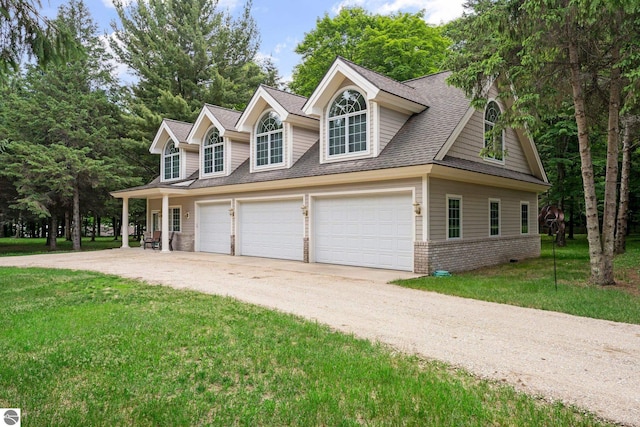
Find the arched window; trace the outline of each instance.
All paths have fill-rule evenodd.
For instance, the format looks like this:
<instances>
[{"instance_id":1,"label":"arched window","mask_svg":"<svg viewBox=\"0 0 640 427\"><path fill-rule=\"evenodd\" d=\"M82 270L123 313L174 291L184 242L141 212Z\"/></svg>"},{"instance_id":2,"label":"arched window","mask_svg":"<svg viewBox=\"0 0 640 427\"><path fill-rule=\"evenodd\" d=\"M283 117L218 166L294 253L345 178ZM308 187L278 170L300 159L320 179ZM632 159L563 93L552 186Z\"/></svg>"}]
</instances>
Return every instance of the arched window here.
<instances>
[{"instance_id":1,"label":"arched window","mask_svg":"<svg viewBox=\"0 0 640 427\"><path fill-rule=\"evenodd\" d=\"M493 133L494 128L500 117L501 113L499 105L494 101L490 101L486 104L484 119L484 147L486 152L485 157L491 159L502 161L504 153L504 130L498 136Z\"/></svg>"},{"instance_id":2,"label":"arched window","mask_svg":"<svg viewBox=\"0 0 640 427\"><path fill-rule=\"evenodd\" d=\"M218 172L222 172L224 169L224 148L223 139L220 135L218 129L214 127L207 134L204 139L203 160L203 173L208 174Z\"/></svg>"},{"instance_id":3,"label":"arched window","mask_svg":"<svg viewBox=\"0 0 640 427\"><path fill-rule=\"evenodd\" d=\"M365 99L359 91L348 89L341 92L335 99L329 108L328 117L328 152L329 156L361 152L367 150L367 107Z\"/></svg>"},{"instance_id":4,"label":"arched window","mask_svg":"<svg viewBox=\"0 0 640 427\"><path fill-rule=\"evenodd\" d=\"M175 145L173 141L169 141L165 147L163 158L164 168L164 180L176 179L180 177L180 160L179 149Z\"/></svg>"},{"instance_id":5,"label":"arched window","mask_svg":"<svg viewBox=\"0 0 640 427\"><path fill-rule=\"evenodd\" d=\"M283 163L283 127L281 119L277 113L272 111L263 115L258 124L256 130L256 166L262 166Z\"/></svg>"}]
</instances>

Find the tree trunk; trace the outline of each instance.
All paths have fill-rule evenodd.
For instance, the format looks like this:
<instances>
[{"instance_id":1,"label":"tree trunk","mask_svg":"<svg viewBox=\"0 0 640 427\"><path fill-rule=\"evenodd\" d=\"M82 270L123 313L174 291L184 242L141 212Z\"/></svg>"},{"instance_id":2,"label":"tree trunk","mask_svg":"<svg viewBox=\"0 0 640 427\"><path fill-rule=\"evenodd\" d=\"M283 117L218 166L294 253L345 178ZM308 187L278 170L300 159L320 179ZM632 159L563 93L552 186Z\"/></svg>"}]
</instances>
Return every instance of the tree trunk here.
<instances>
[{"instance_id":1,"label":"tree trunk","mask_svg":"<svg viewBox=\"0 0 640 427\"><path fill-rule=\"evenodd\" d=\"M97 234L99 238L101 235L101 218L100 216L96 216L97 222Z\"/></svg>"},{"instance_id":2,"label":"tree trunk","mask_svg":"<svg viewBox=\"0 0 640 427\"><path fill-rule=\"evenodd\" d=\"M92 236L91 241L94 242L95 242L96 234L97 220L97 216L94 212L92 228Z\"/></svg>"},{"instance_id":3,"label":"tree trunk","mask_svg":"<svg viewBox=\"0 0 640 427\"><path fill-rule=\"evenodd\" d=\"M70 212L67 210L65 210L65 237L66 241L71 241L71 228L72 230Z\"/></svg>"},{"instance_id":4,"label":"tree trunk","mask_svg":"<svg viewBox=\"0 0 640 427\"><path fill-rule=\"evenodd\" d=\"M620 58L620 46L614 45L611 52L612 65L611 70L608 129L607 140L607 153L603 218L602 237L603 259L603 268L604 284L615 284L613 261L614 257L615 233L617 202L617 192L619 145L619 116L621 97L621 69L617 65Z\"/></svg>"},{"instance_id":5,"label":"tree trunk","mask_svg":"<svg viewBox=\"0 0 640 427\"><path fill-rule=\"evenodd\" d=\"M624 126L622 148L621 180L620 187L619 206L616 227L616 231L614 251L617 255L625 252L626 248L626 237L628 228L629 208L629 189L631 169L631 156L632 146L631 142L635 133L636 128L639 117L636 116L632 117L628 116L623 119Z\"/></svg>"},{"instance_id":6,"label":"tree trunk","mask_svg":"<svg viewBox=\"0 0 640 427\"><path fill-rule=\"evenodd\" d=\"M53 251L57 250L57 231L58 225L57 216L52 212L49 223L48 242L49 250Z\"/></svg>"},{"instance_id":7,"label":"tree trunk","mask_svg":"<svg viewBox=\"0 0 640 427\"><path fill-rule=\"evenodd\" d=\"M119 230L118 221L116 217L114 216L112 219L114 237L114 241L117 241L120 233Z\"/></svg>"},{"instance_id":8,"label":"tree trunk","mask_svg":"<svg viewBox=\"0 0 640 427\"><path fill-rule=\"evenodd\" d=\"M17 239L21 237L22 219L20 214L16 223L15 238Z\"/></svg>"},{"instance_id":9,"label":"tree trunk","mask_svg":"<svg viewBox=\"0 0 640 427\"><path fill-rule=\"evenodd\" d=\"M608 284L604 270L604 260L602 250L599 225L597 200L590 143L589 139L584 95L582 85L580 64L578 58L578 46L570 39L568 45L570 65L570 80L572 91L576 122L578 131L579 152L581 161L581 171L585 203L586 223L590 262L590 281L595 284L602 285Z\"/></svg>"},{"instance_id":10,"label":"tree trunk","mask_svg":"<svg viewBox=\"0 0 640 427\"><path fill-rule=\"evenodd\" d=\"M73 217L72 238L73 250L77 251L81 251L81 227L82 227L80 215L80 198L79 193L78 182L74 183L73 196Z\"/></svg>"}]
</instances>

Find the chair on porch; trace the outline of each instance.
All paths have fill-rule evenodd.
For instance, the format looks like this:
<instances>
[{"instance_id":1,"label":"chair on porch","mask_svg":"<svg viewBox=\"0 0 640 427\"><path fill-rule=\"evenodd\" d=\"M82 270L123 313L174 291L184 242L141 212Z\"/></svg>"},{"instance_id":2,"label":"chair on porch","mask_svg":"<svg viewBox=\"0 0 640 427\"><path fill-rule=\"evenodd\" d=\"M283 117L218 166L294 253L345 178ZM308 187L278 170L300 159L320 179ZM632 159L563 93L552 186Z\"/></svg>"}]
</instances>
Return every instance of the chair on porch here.
<instances>
[{"instance_id":1,"label":"chair on porch","mask_svg":"<svg viewBox=\"0 0 640 427\"><path fill-rule=\"evenodd\" d=\"M143 249L145 249L148 244L153 249L161 248L160 247L161 243L161 231L154 231L151 237L148 237L144 239L143 244Z\"/></svg>"}]
</instances>

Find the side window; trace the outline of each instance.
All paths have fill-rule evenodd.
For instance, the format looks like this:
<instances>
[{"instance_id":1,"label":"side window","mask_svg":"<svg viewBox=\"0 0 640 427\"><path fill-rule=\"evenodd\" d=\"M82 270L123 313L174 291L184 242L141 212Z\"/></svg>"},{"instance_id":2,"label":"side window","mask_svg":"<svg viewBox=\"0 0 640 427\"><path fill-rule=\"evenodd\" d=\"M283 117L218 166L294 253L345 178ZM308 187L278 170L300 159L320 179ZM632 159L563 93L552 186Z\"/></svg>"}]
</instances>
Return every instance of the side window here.
<instances>
[{"instance_id":1,"label":"side window","mask_svg":"<svg viewBox=\"0 0 640 427\"><path fill-rule=\"evenodd\" d=\"M489 199L489 212L490 236L500 236L500 200L496 199Z\"/></svg>"},{"instance_id":2,"label":"side window","mask_svg":"<svg viewBox=\"0 0 640 427\"><path fill-rule=\"evenodd\" d=\"M367 107L366 102L362 94L355 90L348 89L341 92L336 98L331 105L328 112L328 156L334 156L362 152L367 150Z\"/></svg>"},{"instance_id":3,"label":"side window","mask_svg":"<svg viewBox=\"0 0 640 427\"><path fill-rule=\"evenodd\" d=\"M501 113L499 105L494 101L489 101L486 106L484 117L484 148L486 152L485 157L487 159L496 160L502 162L504 159L504 130L499 135L495 135L493 131L500 117Z\"/></svg>"},{"instance_id":4,"label":"side window","mask_svg":"<svg viewBox=\"0 0 640 427\"><path fill-rule=\"evenodd\" d=\"M462 196L447 196L447 239L458 239L462 237Z\"/></svg>"},{"instance_id":5,"label":"side window","mask_svg":"<svg viewBox=\"0 0 640 427\"><path fill-rule=\"evenodd\" d=\"M203 147L203 174L209 174L224 171L224 145L223 140L217 128L212 128L207 134L204 140Z\"/></svg>"},{"instance_id":6,"label":"side window","mask_svg":"<svg viewBox=\"0 0 640 427\"><path fill-rule=\"evenodd\" d=\"M267 112L259 121L256 129L255 162L255 166L264 166L278 164L284 162L283 149L283 124L278 114L274 112Z\"/></svg>"},{"instance_id":7,"label":"side window","mask_svg":"<svg viewBox=\"0 0 640 427\"><path fill-rule=\"evenodd\" d=\"M529 234L529 206L528 202L521 202L521 234Z\"/></svg>"}]
</instances>

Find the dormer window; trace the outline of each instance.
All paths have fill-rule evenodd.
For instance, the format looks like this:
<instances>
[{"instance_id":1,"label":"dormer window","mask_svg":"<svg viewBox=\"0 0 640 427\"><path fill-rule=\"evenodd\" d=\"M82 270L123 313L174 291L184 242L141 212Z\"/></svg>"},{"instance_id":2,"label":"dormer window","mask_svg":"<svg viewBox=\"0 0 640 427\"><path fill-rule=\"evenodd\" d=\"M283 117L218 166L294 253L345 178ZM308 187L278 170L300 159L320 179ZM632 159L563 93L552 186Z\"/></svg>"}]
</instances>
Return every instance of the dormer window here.
<instances>
[{"instance_id":1,"label":"dormer window","mask_svg":"<svg viewBox=\"0 0 640 427\"><path fill-rule=\"evenodd\" d=\"M209 131L205 137L203 145L203 174L210 174L224 171L224 148L223 139L220 135L218 129L214 127Z\"/></svg>"},{"instance_id":2,"label":"dormer window","mask_svg":"<svg viewBox=\"0 0 640 427\"><path fill-rule=\"evenodd\" d=\"M341 92L335 99L329 108L328 117L328 156L334 156L345 155L367 151L367 105L362 93L352 89L348 89Z\"/></svg>"},{"instance_id":3,"label":"dormer window","mask_svg":"<svg viewBox=\"0 0 640 427\"><path fill-rule=\"evenodd\" d=\"M164 180L168 180L177 179L180 177L180 156L179 149L175 145L173 141L169 141L166 145L164 150L163 159L163 168L164 172L163 174Z\"/></svg>"},{"instance_id":4,"label":"dormer window","mask_svg":"<svg viewBox=\"0 0 640 427\"><path fill-rule=\"evenodd\" d=\"M486 104L484 119L484 143L485 159L493 160L503 162L504 160L504 130L499 135L495 135L493 131L500 117L501 113L499 105L494 101L490 101Z\"/></svg>"},{"instance_id":5,"label":"dormer window","mask_svg":"<svg viewBox=\"0 0 640 427\"><path fill-rule=\"evenodd\" d=\"M284 159L283 152L283 125L279 115L273 111L263 114L257 125L256 132L255 159L257 167L279 164L283 163Z\"/></svg>"}]
</instances>

